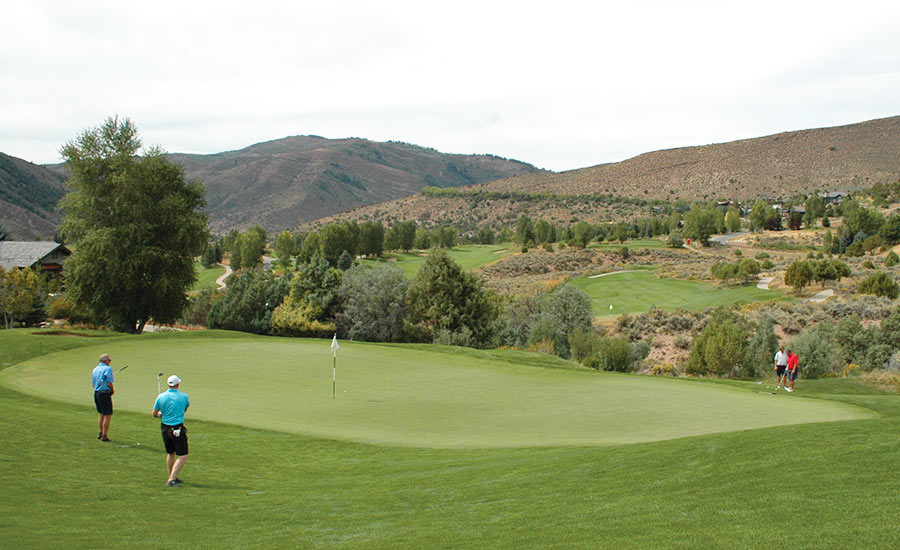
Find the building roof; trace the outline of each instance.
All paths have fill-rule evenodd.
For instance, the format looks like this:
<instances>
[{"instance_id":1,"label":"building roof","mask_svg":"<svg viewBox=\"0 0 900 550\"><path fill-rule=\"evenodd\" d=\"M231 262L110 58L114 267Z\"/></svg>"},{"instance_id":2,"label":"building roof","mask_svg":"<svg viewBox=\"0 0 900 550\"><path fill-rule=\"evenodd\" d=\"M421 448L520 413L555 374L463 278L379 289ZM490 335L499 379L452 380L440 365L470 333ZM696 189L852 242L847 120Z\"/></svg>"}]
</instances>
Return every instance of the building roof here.
<instances>
[{"instance_id":1,"label":"building roof","mask_svg":"<svg viewBox=\"0 0 900 550\"><path fill-rule=\"evenodd\" d=\"M69 250L59 243L48 241L0 241L0 267L6 270L16 267L21 268L26 268L32 266L43 258L61 247L69 254Z\"/></svg>"}]
</instances>

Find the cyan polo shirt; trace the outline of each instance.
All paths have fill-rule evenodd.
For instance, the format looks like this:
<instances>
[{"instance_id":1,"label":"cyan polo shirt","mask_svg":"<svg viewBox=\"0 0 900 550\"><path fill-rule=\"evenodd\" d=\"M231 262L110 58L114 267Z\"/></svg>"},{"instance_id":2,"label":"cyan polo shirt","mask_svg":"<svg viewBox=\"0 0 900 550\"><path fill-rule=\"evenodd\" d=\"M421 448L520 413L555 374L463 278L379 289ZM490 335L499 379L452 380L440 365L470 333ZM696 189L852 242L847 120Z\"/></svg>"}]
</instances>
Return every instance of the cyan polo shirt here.
<instances>
[{"instance_id":1,"label":"cyan polo shirt","mask_svg":"<svg viewBox=\"0 0 900 550\"><path fill-rule=\"evenodd\" d=\"M188 395L175 388L171 388L158 396L154 404L154 410L160 410L162 414L161 420L164 425L175 426L184 423L184 415L186 410L189 406L189 399Z\"/></svg>"}]
</instances>

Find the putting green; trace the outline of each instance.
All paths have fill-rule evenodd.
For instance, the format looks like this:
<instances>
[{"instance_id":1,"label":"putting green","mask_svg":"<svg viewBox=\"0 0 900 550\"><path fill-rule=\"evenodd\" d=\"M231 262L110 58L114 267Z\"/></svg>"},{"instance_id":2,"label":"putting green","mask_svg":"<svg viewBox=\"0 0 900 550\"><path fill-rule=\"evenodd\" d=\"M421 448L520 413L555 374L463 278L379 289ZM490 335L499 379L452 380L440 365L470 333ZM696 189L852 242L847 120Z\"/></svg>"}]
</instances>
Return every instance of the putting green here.
<instances>
[{"instance_id":1,"label":"putting green","mask_svg":"<svg viewBox=\"0 0 900 550\"><path fill-rule=\"evenodd\" d=\"M469 448L622 444L790 424L856 419L874 416L870 411L844 404L786 395L763 394L721 384L533 366L524 363L554 363L545 356L533 357L523 352L482 352L464 349L404 345L398 346L343 342L337 358L337 393L332 400L332 357L329 341L227 335L212 333L148 336L51 353L0 371L0 383L20 391L65 402L93 407L89 375L101 351L111 353L115 370L129 363L129 368L116 375L116 409L149 413L157 393L157 373L176 374L183 379L182 390L189 394L192 404L187 417L331 438L400 446Z\"/></svg>"}]
</instances>

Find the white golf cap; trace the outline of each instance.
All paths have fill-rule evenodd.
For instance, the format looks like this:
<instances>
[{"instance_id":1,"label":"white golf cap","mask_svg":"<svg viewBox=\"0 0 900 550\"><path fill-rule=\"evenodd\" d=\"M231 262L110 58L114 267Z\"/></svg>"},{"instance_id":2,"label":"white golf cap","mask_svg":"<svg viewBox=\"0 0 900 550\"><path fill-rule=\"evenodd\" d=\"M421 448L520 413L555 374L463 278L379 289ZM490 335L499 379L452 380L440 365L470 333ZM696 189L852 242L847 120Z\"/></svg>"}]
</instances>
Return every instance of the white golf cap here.
<instances>
[{"instance_id":1,"label":"white golf cap","mask_svg":"<svg viewBox=\"0 0 900 550\"><path fill-rule=\"evenodd\" d=\"M181 381L181 379L176 375L171 375L167 380L167 382L168 386L172 387L180 385Z\"/></svg>"}]
</instances>

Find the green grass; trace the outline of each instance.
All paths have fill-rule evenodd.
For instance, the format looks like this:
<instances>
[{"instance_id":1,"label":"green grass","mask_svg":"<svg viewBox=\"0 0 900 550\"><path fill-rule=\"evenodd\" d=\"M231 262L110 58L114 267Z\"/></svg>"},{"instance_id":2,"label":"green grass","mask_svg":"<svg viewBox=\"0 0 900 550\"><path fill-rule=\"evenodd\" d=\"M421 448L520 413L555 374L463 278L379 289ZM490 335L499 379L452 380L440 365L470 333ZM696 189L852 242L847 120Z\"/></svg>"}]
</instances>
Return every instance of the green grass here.
<instances>
[{"instance_id":1,"label":"green grass","mask_svg":"<svg viewBox=\"0 0 900 550\"><path fill-rule=\"evenodd\" d=\"M211 268L203 268L199 262L195 262L195 268L197 275L197 281L192 288L193 291L197 291L206 289L210 289L214 290L218 288L216 281L220 276L224 274L226 270L223 266L218 265Z\"/></svg>"},{"instance_id":2,"label":"green grass","mask_svg":"<svg viewBox=\"0 0 900 550\"><path fill-rule=\"evenodd\" d=\"M180 375L196 401L191 418L325 437L396 446L486 448L493 447L621 444L797 423L853 419L865 416L862 411L829 403L800 400L772 400L770 396L714 385L604 373L570 367L570 363L554 361L555 369L523 367L522 360L536 355L502 350L489 354L467 349L427 346L344 343L340 352L338 400L332 398L333 360L328 341L258 337L211 332L200 334L177 334L110 342L37 357L0 372L0 383L17 390L58 401L77 403L84 400L84 365L93 365L102 351L113 356L116 368L131 365L117 377L116 405L121 410L144 412L156 394L157 371ZM262 361L266 368L251 367Z\"/></svg>"},{"instance_id":3,"label":"green grass","mask_svg":"<svg viewBox=\"0 0 900 550\"><path fill-rule=\"evenodd\" d=\"M87 393L75 404L28 396L0 386L0 426L5 434L0 459L4 498L0 500L0 536L18 548L146 548L161 545L168 536L185 548L591 548L896 548L900 542L900 527L896 521L896 473L900 464L900 399L844 380L800 381L795 396L756 394L756 383L719 384L725 393L760 395L774 403L784 401L832 402L873 410L876 418L764 428L634 444L464 449L379 445L196 420L193 407L201 407L201 388L188 389L195 404L187 414L192 454L183 473L188 485L178 489L164 488L164 457L156 421L146 408L139 413L120 411L113 416L111 445L96 441L96 416ZM35 361L40 347L31 340L59 338L56 346L85 351L84 338L37 336L24 331L0 331L0 347L12 357ZM181 338L185 349L210 338L225 346L277 341L214 333ZM537 368L518 355L519 369L549 374L585 374L554 363ZM150 349L168 341L164 337L108 337L107 347L145 342ZM268 354L245 368L246 385L268 367ZM128 368L119 379L120 392L131 383ZM440 364L449 353L441 351L433 362ZM494 393L509 394L513 388L498 387ZM93 361L81 373L87 377Z\"/></svg>"},{"instance_id":4,"label":"green grass","mask_svg":"<svg viewBox=\"0 0 900 550\"><path fill-rule=\"evenodd\" d=\"M589 248L593 248L605 250L620 250L623 246L631 250L635 250L653 248L665 248L667 245L665 240L657 239L635 239L633 240L629 240L624 243L593 243L589 245Z\"/></svg>"},{"instance_id":5,"label":"green grass","mask_svg":"<svg viewBox=\"0 0 900 550\"><path fill-rule=\"evenodd\" d=\"M582 289L591 297L594 314L598 316L617 315L623 313L637 313L649 311L653 307L669 311L679 308L693 310L738 302L743 303L780 299L783 295L778 291L757 289L754 285L734 287L721 287L701 282L659 278L650 270L639 270L638 271L617 273L593 278L576 278L570 282Z\"/></svg>"},{"instance_id":6,"label":"green grass","mask_svg":"<svg viewBox=\"0 0 900 550\"><path fill-rule=\"evenodd\" d=\"M493 262L516 250L514 245L507 243L496 245L461 245L447 251L450 256L466 271L473 270ZM386 259L375 260L363 259L362 263L388 263L402 268L406 277L412 279L426 259L427 251L408 253L391 253L386 255Z\"/></svg>"}]
</instances>

